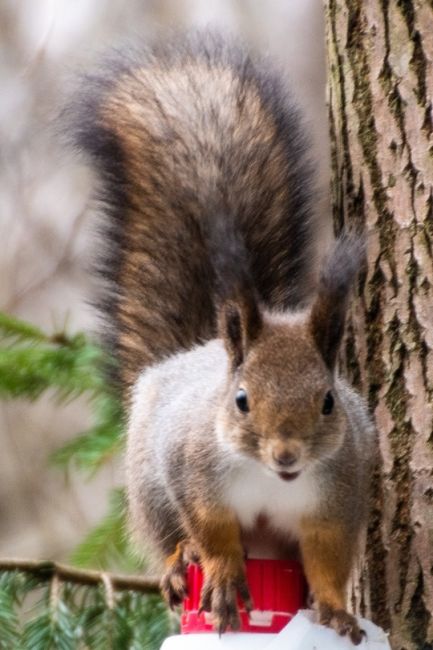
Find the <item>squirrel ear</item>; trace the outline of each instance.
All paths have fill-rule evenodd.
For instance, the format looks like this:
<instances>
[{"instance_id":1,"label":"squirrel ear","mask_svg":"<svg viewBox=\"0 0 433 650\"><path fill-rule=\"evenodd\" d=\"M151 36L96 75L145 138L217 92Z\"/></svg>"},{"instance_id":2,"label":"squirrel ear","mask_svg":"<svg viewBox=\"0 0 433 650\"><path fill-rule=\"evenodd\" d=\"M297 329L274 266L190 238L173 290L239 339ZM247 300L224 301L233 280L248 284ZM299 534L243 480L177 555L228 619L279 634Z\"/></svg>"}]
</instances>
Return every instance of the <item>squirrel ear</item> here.
<instances>
[{"instance_id":1,"label":"squirrel ear","mask_svg":"<svg viewBox=\"0 0 433 650\"><path fill-rule=\"evenodd\" d=\"M234 369L240 366L244 360L249 347L251 343L258 335L262 325L262 318L259 307L255 298L253 295L247 295L240 299L230 299L225 301L220 308L219 317L219 334L223 340L227 351L232 361L232 365Z\"/></svg>"},{"instance_id":2,"label":"squirrel ear","mask_svg":"<svg viewBox=\"0 0 433 650\"><path fill-rule=\"evenodd\" d=\"M348 233L339 238L336 242L333 249L325 262L320 276L316 298L313 302L310 319L311 332L327 366L332 370L335 366L340 344L344 333L345 321L350 291L357 273L365 257L365 249L364 240L358 236Z\"/></svg>"}]
</instances>

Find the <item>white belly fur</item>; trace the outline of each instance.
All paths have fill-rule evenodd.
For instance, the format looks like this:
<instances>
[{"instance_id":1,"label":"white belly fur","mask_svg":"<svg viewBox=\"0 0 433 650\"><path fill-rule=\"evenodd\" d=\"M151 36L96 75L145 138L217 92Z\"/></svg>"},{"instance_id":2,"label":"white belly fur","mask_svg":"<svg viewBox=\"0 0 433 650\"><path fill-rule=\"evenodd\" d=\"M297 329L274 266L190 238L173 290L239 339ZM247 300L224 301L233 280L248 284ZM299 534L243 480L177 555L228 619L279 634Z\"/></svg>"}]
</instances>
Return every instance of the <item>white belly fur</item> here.
<instances>
[{"instance_id":1,"label":"white belly fur","mask_svg":"<svg viewBox=\"0 0 433 650\"><path fill-rule=\"evenodd\" d=\"M271 527L295 538L298 538L299 522L301 517L317 509L319 494L317 477L313 477L307 470L303 471L298 478L290 482L286 482L277 475L273 474L257 461L252 459L243 461L240 465L233 469L224 491L224 501L236 514L243 530L252 529L259 516L264 515Z\"/></svg>"}]
</instances>

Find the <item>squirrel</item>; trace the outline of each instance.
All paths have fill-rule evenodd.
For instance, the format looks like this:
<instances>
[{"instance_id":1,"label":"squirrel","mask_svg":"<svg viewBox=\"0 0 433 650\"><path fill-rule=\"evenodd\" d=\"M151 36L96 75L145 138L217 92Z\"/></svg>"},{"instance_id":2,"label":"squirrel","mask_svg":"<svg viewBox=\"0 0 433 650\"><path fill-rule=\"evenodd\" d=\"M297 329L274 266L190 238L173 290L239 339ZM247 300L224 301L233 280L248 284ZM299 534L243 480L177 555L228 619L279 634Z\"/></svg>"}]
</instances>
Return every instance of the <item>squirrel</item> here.
<instances>
[{"instance_id":1,"label":"squirrel","mask_svg":"<svg viewBox=\"0 0 433 650\"><path fill-rule=\"evenodd\" d=\"M321 622L359 644L363 633L345 603L345 591L365 527L374 430L364 401L336 371L351 289L364 257L361 237L344 233L333 246L318 274L314 260L319 230L315 213L314 168L309 157L309 142L300 112L277 72L242 47L208 32L115 55L93 74L89 74L70 104L75 144L87 153L100 175L99 199L102 205L104 250L99 265L105 286L101 307L106 323L106 341L117 360L117 378L128 415L126 478L130 519L135 530L158 550L166 565L161 588L170 606L179 605L186 594L185 568L189 557L199 561L205 575L200 608L211 613L217 631L239 628L238 595L248 610L252 608L243 561L258 540L282 556L298 551Z\"/></svg>"}]
</instances>

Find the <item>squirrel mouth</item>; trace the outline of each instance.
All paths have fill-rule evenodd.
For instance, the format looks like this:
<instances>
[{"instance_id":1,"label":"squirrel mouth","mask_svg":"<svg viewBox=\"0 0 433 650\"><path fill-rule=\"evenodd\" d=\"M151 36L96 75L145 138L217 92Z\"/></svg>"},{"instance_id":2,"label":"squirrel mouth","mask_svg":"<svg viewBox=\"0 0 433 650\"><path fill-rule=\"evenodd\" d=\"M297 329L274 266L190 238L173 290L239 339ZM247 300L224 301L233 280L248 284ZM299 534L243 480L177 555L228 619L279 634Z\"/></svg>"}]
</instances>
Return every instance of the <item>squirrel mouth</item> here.
<instances>
[{"instance_id":1,"label":"squirrel mouth","mask_svg":"<svg viewBox=\"0 0 433 650\"><path fill-rule=\"evenodd\" d=\"M296 472L278 472L279 477L283 480L286 481L291 481L295 480L299 475L302 472L298 471Z\"/></svg>"}]
</instances>

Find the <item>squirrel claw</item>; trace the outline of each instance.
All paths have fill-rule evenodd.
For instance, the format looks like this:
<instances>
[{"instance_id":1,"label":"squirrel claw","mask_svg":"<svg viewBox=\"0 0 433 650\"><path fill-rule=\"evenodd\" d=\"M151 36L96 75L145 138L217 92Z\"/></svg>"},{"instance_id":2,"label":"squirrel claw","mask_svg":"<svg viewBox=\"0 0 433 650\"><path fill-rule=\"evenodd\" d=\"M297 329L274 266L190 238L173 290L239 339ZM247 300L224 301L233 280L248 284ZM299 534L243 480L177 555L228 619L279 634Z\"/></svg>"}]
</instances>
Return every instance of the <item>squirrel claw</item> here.
<instances>
[{"instance_id":1,"label":"squirrel claw","mask_svg":"<svg viewBox=\"0 0 433 650\"><path fill-rule=\"evenodd\" d=\"M214 626L219 635L226 631L228 627L233 630L239 630L241 623L237 603L237 595L238 591L248 612L252 609L252 605L248 588L244 579L237 581L229 580L216 584L210 580L205 581L202 591L201 597L200 612L205 611L211 612Z\"/></svg>"},{"instance_id":2,"label":"squirrel claw","mask_svg":"<svg viewBox=\"0 0 433 650\"><path fill-rule=\"evenodd\" d=\"M212 616L214 625L220 636L229 627L233 630L238 630L240 627L240 620L236 600L235 590L231 589L217 589L213 591L212 602Z\"/></svg>"},{"instance_id":3,"label":"squirrel claw","mask_svg":"<svg viewBox=\"0 0 433 650\"><path fill-rule=\"evenodd\" d=\"M359 628L356 617L342 609L335 609L328 605L323 605L319 605L319 619L320 623L334 629L340 636L348 636L354 645L359 645L366 635L365 631Z\"/></svg>"},{"instance_id":4,"label":"squirrel claw","mask_svg":"<svg viewBox=\"0 0 433 650\"><path fill-rule=\"evenodd\" d=\"M177 606L181 604L187 595L187 588L185 574L176 568L167 571L163 576L161 580L161 591L164 598L172 610Z\"/></svg>"},{"instance_id":5,"label":"squirrel claw","mask_svg":"<svg viewBox=\"0 0 433 650\"><path fill-rule=\"evenodd\" d=\"M211 604L212 590L209 586L205 585L202 590L200 604L198 612L200 614L203 612L211 612Z\"/></svg>"},{"instance_id":6,"label":"squirrel claw","mask_svg":"<svg viewBox=\"0 0 433 650\"><path fill-rule=\"evenodd\" d=\"M249 590L247 583L243 580L238 586L238 588L239 594L244 604L245 610L249 613L253 610L253 605Z\"/></svg>"}]
</instances>

